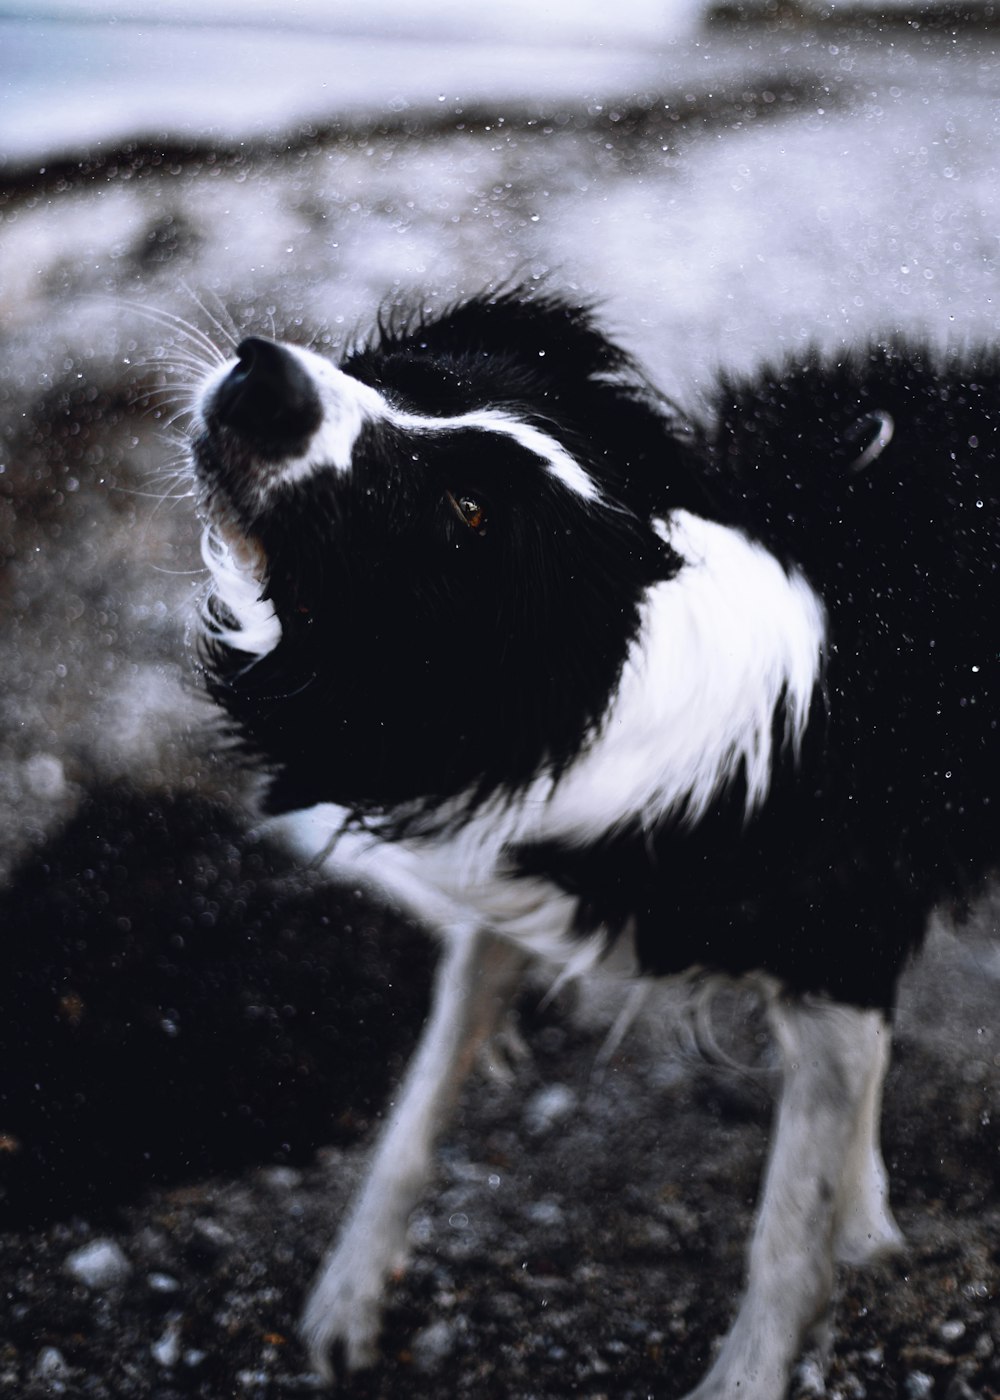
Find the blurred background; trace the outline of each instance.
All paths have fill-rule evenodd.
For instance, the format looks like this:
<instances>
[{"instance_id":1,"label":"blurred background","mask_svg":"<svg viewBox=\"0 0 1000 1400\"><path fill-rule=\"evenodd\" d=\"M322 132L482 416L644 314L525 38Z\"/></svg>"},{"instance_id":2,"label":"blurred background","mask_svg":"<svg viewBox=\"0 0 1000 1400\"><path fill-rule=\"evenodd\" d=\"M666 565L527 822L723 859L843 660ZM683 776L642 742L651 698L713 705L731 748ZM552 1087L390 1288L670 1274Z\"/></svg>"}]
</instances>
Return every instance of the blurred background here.
<instances>
[{"instance_id":1,"label":"blurred background","mask_svg":"<svg viewBox=\"0 0 1000 1400\"><path fill-rule=\"evenodd\" d=\"M329 891L287 862L246 807L247 787L200 696L190 630L204 581L195 506L182 470L183 409L207 347L248 332L276 333L334 354L388 299L435 305L518 278L600 301L604 323L692 410L715 374L818 345L829 352L900 331L941 345L995 343L1000 249L1000 14L992 4L916 4L901 0L574 0L463 1L161 0L156 6L88 0L0 3L0 872L5 974L0 1026L0 1211L16 1233L3 1278L17 1304L0 1355L0 1394L44 1393L46 1347L63 1358L65 1385L104 1375L113 1395L168 1393L146 1294L110 1341L82 1342L90 1316L62 1269L68 1249L138 1194L278 1164L304 1240L275 1245L253 1189L240 1219L242 1250L295 1299L339 1203L311 1154L333 1142L343 1182L423 1016L431 955L420 935L352 890ZM927 1294L962 1301L966 1342L916 1360L911 1349L950 1319L912 1294L882 1362L863 1359L882 1338L838 1355L843 1394L906 1394L988 1394L997 1347L977 1320L995 1288L1000 1075L995 918L988 908L961 938L939 929L929 963L906 983L900 1030L889 1151L910 1235L943 1201L964 1211L966 1235L925 1241ZM585 1240L608 1231L621 1187L602 1176L601 1116L629 1111L624 1068L636 1085L633 1168L653 1199L691 1177L709 1139L726 1133L704 1219L745 1212L753 1194L767 1111L751 1096L705 1089L698 1069L657 1077L655 1053L637 1040L595 1099L586 1086L603 1031L557 1007L523 1013L536 1060L584 1105L535 1182L575 1184L576 1227ZM674 1375L693 1374L738 1285L741 1242L719 1224L710 1249L730 1251L710 1289L697 1243L670 1217L675 1332L604 1357L626 1393L646 1394L669 1354ZM206 1381L188 1292L173 1325L188 1338L190 1393L231 1394L240 1365L277 1387L292 1362L262 1358L260 1299L235 1314L221 1367ZM613 1274L594 1316L567 1308L566 1337L507 1357L507 1379L468 1394L520 1394L511 1376L522 1363L538 1394L561 1394L559 1345L586 1349L620 1296L642 1320L642 1287ZM484 1134L510 1131L502 1153L545 1153L544 1136L494 1096L476 1091L457 1140L474 1162ZM450 1284L426 1269L409 1306L448 1312L464 1240L448 1229ZM477 1331L445 1352L455 1373L425 1381L427 1394L463 1394ZM116 1218L128 1254L154 1258L144 1215ZM652 1102L659 1121L687 1124L667 1139L649 1139ZM210 1209L196 1194L184 1229ZM402 1394L391 1376L369 1393Z\"/></svg>"}]
</instances>

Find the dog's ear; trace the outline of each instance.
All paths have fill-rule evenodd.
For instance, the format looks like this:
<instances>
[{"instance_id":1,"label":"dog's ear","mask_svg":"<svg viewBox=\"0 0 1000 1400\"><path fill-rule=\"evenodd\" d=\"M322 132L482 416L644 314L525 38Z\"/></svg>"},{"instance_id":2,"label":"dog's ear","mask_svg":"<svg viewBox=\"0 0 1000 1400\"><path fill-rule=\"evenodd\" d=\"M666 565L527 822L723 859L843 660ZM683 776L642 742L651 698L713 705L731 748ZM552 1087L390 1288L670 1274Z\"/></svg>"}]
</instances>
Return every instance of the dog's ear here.
<instances>
[{"instance_id":1,"label":"dog's ear","mask_svg":"<svg viewBox=\"0 0 1000 1400\"><path fill-rule=\"evenodd\" d=\"M478 296L460 304L432 323L425 324L416 338L433 350L459 342L484 355L510 356L514 353L538 361L549 361L545 368L552 376L569 377L575 381L617 373L630 364L629 357L596 327L593 306L586 302L573 303L557 295L517 289L494 296Z\"/></svg>"},{"instance_id":2,"label":"dog's ear","mask_svg":"<svg viewBox=\"0 0 1000 1400\"><path fill-rule=\"evenodd\" d=\"M633 367L629 356L596 328L593 305L518 287L498 294L476 296L435 314L387 308L379 318L377 340L348 358L343 367L349 372L362 371L371 360L405 354L417 365L425 356L439 363L460 362L473 369L478 361L492 361L493 370L517 362L546 380L580 385L589 380L620 374Z\"/></svg>"}]
</instances>

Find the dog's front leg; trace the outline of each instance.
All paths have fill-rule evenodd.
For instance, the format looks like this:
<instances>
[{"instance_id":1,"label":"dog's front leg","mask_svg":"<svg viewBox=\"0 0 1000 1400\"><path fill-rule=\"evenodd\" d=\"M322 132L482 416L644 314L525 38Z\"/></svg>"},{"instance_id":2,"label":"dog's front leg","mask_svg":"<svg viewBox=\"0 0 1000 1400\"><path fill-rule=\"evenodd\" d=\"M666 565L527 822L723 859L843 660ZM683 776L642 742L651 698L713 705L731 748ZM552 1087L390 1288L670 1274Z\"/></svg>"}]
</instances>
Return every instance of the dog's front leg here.
<instances>
[{"instance_id":1,"label":"dog's front leg","mask_svg":"<svg viewBox=\"0 0 1000 1400\"><path fill-rule=\"evenodd\" d=\"M853 1233L855 1222L845 1217L845 1179L853 1177L855 1157L864 1143L866 1119L873 1113L886 1063L884 1018L878 1013L829 1003L776 1002L770 1012L782 1058L783 1078L776 1125L761 1203L750 1248L747 1290L738 1313L710 1372L687 1400L779 1400L786 1393L790 1373L809 1327L824 1313L832 1291L835 1247L840 1232Z\"/></svg>"},{"instance_id":2,"label":"dog's front leg","mask_svg":"<svg viewBox=\"0 0 1000 1400\"><path fill-rule=\"evenodd\" d=\"M437 971L430 1015L394 1106L377 1145L369 1173L336 1242L323 1263L306 1304L300 1330L315 1369L331 1382L335 1364L347 1370L362 1368L375 1360L385 1289L389 1276L406 1262L408 1220L429 1179L435 1140L482 1043L495 1027L525 967L525 956L512 944L485 931L466 928L450 933Z\"/></svg>"}]
</instances>

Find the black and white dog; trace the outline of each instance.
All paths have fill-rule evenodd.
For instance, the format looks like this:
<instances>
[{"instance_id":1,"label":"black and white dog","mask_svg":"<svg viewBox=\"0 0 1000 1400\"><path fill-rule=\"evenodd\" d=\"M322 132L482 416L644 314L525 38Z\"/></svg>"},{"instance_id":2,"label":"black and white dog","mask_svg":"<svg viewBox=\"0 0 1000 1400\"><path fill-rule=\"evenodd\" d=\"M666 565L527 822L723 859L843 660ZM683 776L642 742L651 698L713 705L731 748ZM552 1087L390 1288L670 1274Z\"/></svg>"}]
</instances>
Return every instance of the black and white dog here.
<instances>
[{"instance_id":1,"label":"black and white dog","mask_svg":"<svg viewBox=\"0 0 1000 1400\"><path fill-rule=\"evenodd\" d=\"M367 1180L308 1300L302 1329L317 1367L361 1367L374 1358L387 1279L405 1258L407 1219L429 1177L434 1139L456 1087L532 955L583 968L610 960L637 974L754 974L765 989L783 1071L776 1127L738 1316L697 1396L778 1400L807 1332L829 1302L835 1260L860 1261L898 1245L877 1135L895 981L935 905L959 901L997 860L999 567L997 442L1000 366L990 355L974 363L895 345L824 363L816 356L745 383L722 383L708 412L686 421L596 327L590 312L546 294L510 293L467 301L439 316L390 317L338 367L308 350L251 337L208 376L195 415L193 462L209 519L205 552L215 583L205 622L211 690L268 776L272 811L303 811L301 842L381 887L438 929L445 942L431 1018Z\"/></svg>"}]
</instances>

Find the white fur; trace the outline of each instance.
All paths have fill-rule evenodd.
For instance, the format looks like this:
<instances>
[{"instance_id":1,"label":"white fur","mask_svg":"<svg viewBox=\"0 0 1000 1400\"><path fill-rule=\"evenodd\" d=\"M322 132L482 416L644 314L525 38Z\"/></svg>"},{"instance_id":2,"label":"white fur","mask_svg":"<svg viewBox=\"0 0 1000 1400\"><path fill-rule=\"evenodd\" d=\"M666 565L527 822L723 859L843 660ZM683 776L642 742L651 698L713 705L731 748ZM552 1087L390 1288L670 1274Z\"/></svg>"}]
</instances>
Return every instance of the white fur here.
<instances>
[{"instance_id":1,"label":"white fur","mask_svg":"<svg viewBox=\"0 0 1000 1400\"><path fill-rule=\"evenodd\" d=\"M285 344L283 348L296 357L310 376L319 396L323 414L322 420L302 457L287 460L275 475L274 482L293 483L307 478L324 467L346 472L350 469L357 440L365 424L386 418L387 405L378 391L346 374L326 359L301 347Z\"/></svg>"},{"instance_id":2,"label":"white fur","mask_svg":"<svg viewBox=\"0 0 1000 1400\"><path fill-rule=\"evenodd\" d=\"M281 636L281 624L270 601L261 597L261 584L249 559L241 561L220 535L210 527L203 532L201 545L202 557L210 572L214 591L234 621L232 627L222 623L205 607L201 610L204 628L213 638L257 658L267 654L278 644Z\"/></svg>"},{"instance_id":3,"label":"white fur","mask_svg":"<svg viewBox=\"0 0 1000 1400\"><path fill-rule=\"evenodd\" d=\"M453 930L439 966L431 1014L392 1113L378 1143L366 1180L335 1245L324 1261L305 1307L301 1330L317 1370L330 1379L330 1348L339 1342L349 1369L368 1364L375 1358L386 1284L392 1272L402 1267L408 1255L407 1224L431 1174L434 1143L444 1118L481 1045L495 1028L524 967L525 957L511 944L466 927Z\"/></svg>"},{"instance_id":4,"label":"white fur","mask_svg":"<svg viewBox=\"0 0 1000 1400\"><path fill-rule=\"evenodd\" d=\"M693 824L744 765L749 811L764 801L770 786L773 715L783 693L788 707L790 744L799 745L819 675L825 632L824 607L801 575L787 573L772 555L737 531L678 510L663 525L664 536L686 561L678 576L651 589L645 604L641 630L623 671L619 689L599 737L553 791L537 821L544 834L591 838L633 818L649 821L674 811Z\"/></svg>"},{"instance_id":5,"label":"white fur","mask_svg":"<svg viewBox=\"0 0 1000 1400\"><path fill-rule=\"evenodd\" d=\"M892 1029L878 1018L873 1042L869 1033L871 1064L853 1136L849 1144L838 1196L834 1250L837 1261L858 1265L901 1250L905 1243L888 1205L888 1176L879 1146L882 1088L890 1057Z\"/></svg>"},{"instance_id":6,"label":"white fur","mask_svg":"<svg viewBox=\"0 0 1000 1400\"><path fill-rule=\"evenodd\" d=\"M444 431L462 429L477 429L506 436L543 461L550 474L567 488L586 501L598 501L599 493L594 482L573 457L552 438L537 428L501 410L488 409L448 418L427 418L391 411L390 420L395 426L416 431Z\"/></svg>"},{"instance_id":7,"label":"white fur","mask_svg":"<svg viewBox=\"0 0 1000 1400\"><path fill-rule=\"evenodd\" d=\"M382 423L408 433L478 430L510 438L543 462L550 475L586 501L596 501L600 495L594 482L574 458L557 441L538 428L501 409L484 409L448 417L423 416L396 409L374 388L344 373L325 358L301 347L283 343L283 348L294 356L310 376L319 396L324 416L305 453L284 463L280 472L261 478L261 490L265 495L279 483L287 484L301 481L322 470L349 471L357 440L366 424ZM240 362L234 358L212 374L203 387L201 402L206 404L225 378Z\"/></svg>"},{"instance_id":8,"label":"white fur","mask_svg":"<svg viewBox=\"0 0 1000 1400\"><path fill-rule=\"evenodd\" d=\"M874 439L869 445L851 465L851 470L857 472L862 471L879 457L891 442L895 432L895 425L892 417L885 409L870 415L879 429Z\"/></svg>"},{"instance_id":9,"label":"white fur","mask_svg":"<svg viewBox=\"0 0 1000 1400\"><path fill-rule=\"evenodd\" d=\"M570 941L566 936L575 912L575 900L542 878L511 878L504 873L503 846L515 836L509 814L484 814L446 837L385 842L365 832L342 831L347 811L331 804L320 804L305 811L294 812L274 820L272 827L307 861L320 864L329 878L365 886L431 929L445 930L465 926L488 926L531 955L563 969L571 965L574 975L589 971L606 951L603 937ZM622 971L634 971L634 959L626 958Z\"/></svg>"},{"instance_id":10,"label":"white fur","mask_svg":"<svg viewBox=\"0 0 1000 1400\"><path fill-rule=\"evenodd\" d=\"M771 1020L782 1059L783 1081L769 1163L750 1250L747 1288L736 1318L709 1373L687 1400L779 1400L786 1392L789 1373L809 1329L823 1316L832 1291L834 1248L840 1231L853 1225L843 1219L845 1197L851 1195L858 1142L866 1136L867 1106L878 1101L887 1059L886 1025L880 1013L817 1001L800 1003L775 1002L771 1006ZM877 1146L865 1141L883 1171ZM883 1207L877 1213L891 1221Z\"/></svg>"}]
</instances>

